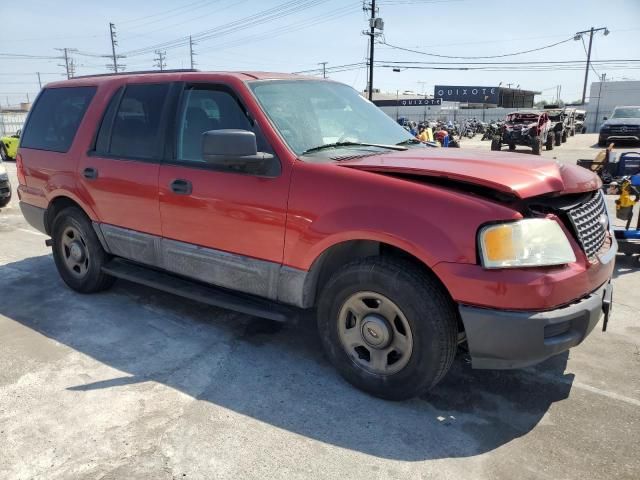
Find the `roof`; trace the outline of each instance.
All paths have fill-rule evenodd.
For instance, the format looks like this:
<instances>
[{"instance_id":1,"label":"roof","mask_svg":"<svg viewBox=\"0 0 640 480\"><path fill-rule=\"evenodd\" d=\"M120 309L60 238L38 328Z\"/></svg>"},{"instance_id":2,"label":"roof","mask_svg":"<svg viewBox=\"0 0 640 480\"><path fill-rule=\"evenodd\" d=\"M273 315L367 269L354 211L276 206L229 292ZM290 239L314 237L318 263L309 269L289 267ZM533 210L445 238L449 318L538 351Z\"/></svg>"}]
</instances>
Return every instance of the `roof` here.
<instances>
[{"instance_id":1,"label":"roof","mask_svg":"<svg viewBox=\"0 0 640 480\"><path fill-rule=\"evenodd\" d=\"M288 73L268 72L256 72L252 71L248 72L234 71L214 71L206 72L194 70L169 70L165 71L150 71L102 74L78 77L66 80L52 82L47 84L45 87L84 86L110 82L116 79L124 83L131 79L138 79L143 78L155 81L206 81L214 78L220 80L227 78L234 78L244 82L255 80L287 79L296 80L310 79L319 80L318 77L311 77Z\"/></svg>"}]
</instances>

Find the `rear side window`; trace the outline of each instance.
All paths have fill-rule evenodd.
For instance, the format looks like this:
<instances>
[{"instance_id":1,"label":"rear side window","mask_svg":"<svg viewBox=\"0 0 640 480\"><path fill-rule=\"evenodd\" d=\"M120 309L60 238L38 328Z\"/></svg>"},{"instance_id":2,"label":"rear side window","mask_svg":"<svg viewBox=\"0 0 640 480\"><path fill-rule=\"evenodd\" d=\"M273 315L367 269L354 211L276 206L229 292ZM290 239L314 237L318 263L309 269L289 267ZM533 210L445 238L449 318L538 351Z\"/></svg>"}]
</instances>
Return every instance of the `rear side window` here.
<instances>
[{"instance_id":1,"label":"rear side window","mask_svg":"<svg viewBox=\"0 0 640 480\"><path fill-rule=\"evenodd\" d=\"M96 148L96 153L117 157L147 159L157 158L163 146L160 136L162 114L165 101L169 88L169 83L164 84L152 84L130 85L126 87L123 95L119 92L115 94L106 112L97 137Z\"/></svg>"},{"instance_id":2,"label":"rear side window","mask_svg":"<svg viewBox=\"0 0 640 480\"><path fill-rule=\"evenodd\" d=\"M96 91L96 87L69 87L65 88L55 88L45 89L40 95L30 114L29 119L21 139L21 147L58 152L67 152L71 146L80 123Z\"/></svg>"}]
</instances>

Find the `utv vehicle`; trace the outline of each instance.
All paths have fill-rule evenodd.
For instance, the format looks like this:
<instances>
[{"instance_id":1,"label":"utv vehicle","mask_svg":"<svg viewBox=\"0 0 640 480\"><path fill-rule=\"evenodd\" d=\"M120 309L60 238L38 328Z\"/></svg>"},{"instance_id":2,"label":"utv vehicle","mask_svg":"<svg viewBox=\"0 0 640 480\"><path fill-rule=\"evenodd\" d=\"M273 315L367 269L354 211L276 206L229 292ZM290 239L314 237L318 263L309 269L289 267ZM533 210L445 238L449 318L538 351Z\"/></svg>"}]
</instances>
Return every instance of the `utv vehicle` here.
<instances>
[{"instance_id":1,"label":"utv vehicle","mask_svg":"<svg viewBox=\"0 0 640 480\"><path fill-rule=\"evenodd\" d=\"M551 129L551 124L547 112L531 111L521 111L508 114L504 125L500 134L495 136L491 144L491 150L500 151L503 144L507 144L509 149L513 151L517 145L526 146L532 148L533 154L537 155L541 154L542 145L545 145L547 150L553 150L554 133Z\"/></svg>"},{"instance_id":2,"label":"utv vehicle","mask_svg":"<svg viewBox=\"0 0 640 480\"><path fill-rule=\"evenodd\" d=\"M567 113L566 109L556 105L548 105L544 107L545 111L548 115L551 122L551 127L554 134L555 145L558 146L566 142L571 130L573 126L570 115Z\"/></svg>"},{"instance_id":3,"label":"utv vehicle","mask_svg":"<svg viewBox=\"0 0 640 480\"><path fill-rule=\"evenodd\" d=\"M585 121L586 115L586 111L584 110L580 110L576 109L575 114L575 131L578 133L582 133L580 134L586 133Z\"/></svg>"}]
</instances>

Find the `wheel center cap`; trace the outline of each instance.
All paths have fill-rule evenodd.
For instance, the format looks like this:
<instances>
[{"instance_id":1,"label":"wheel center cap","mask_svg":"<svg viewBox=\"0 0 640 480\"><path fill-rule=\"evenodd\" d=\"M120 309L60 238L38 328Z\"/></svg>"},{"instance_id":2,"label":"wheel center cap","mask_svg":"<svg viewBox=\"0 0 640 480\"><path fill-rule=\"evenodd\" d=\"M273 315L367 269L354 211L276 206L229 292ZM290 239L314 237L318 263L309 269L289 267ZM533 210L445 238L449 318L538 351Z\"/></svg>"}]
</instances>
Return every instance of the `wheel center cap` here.
<instances>
[{"instance_id":1,"label":"wheel center cap","mask_svg":"<svg viewBox=\"0 0 640 480\"><path fill-rule=\"evenodd\" d=\"M83 260L84 258L84 249L80 246L78 242L73 242L70 247L70 255L73 260L78 261L78 262Z\"/></svg>"},{"instance_id":2,"label":"wheel center cap","mask_svg":"<svg viewBox=\"0 0 640 480\"><path fill-rule=\"evenodd\" d=\"M391 331L385 319L376 315L368 315L362 320L361 334L364 341L370 346L374 348L381 349L389 345L391 341Z\"/></svg>"}]
</instances>

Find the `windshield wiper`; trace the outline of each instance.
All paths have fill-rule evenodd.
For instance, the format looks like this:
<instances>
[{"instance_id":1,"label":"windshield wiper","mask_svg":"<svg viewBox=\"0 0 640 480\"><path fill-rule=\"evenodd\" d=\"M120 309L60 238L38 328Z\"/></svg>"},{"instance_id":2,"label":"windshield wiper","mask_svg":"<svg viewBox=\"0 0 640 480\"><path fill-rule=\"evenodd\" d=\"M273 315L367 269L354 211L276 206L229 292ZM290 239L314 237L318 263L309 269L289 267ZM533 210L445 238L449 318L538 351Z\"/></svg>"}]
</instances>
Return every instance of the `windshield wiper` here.
<instances>
[{"instance_id":1,"label":"windshield wiper","mask_svg":"<svg viewBox=\"0 0 640 480\"><path fill-rule=\"evenodd\" d=\"M404 151L408 148L398 145L390 145L369 143L353 142L334 142L310 148L301 153L304 155L313 152L319 151L330 148L336 148L348 146L366 146L382 148L399 151Z\"/></svg>"},{"instance_id":2,"label":"windshield wiper","mask_svg":"<svg viewBox=\"0 0 640 480\"><path fill-rule=\"evenodd\" d=\"M420 140L413 138L409 138L409 139L402 141L396 144L397 146L413 144L417 144L422 143Z\"/></svg>"}]
</instances>

